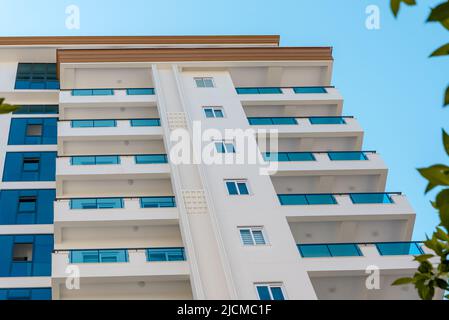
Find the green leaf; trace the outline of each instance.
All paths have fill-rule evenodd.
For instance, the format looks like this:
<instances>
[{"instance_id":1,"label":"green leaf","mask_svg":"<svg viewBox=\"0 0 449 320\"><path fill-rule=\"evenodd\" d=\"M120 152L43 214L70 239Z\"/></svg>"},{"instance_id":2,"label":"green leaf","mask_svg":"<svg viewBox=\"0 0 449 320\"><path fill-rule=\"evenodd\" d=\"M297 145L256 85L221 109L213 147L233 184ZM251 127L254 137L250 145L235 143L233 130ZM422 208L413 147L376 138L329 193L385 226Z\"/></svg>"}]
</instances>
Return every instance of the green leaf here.
<instances>
[{"instance_id":1,"label":"green leaf","mask_svg":"<svg viewBox=\"0 0 449 320\"><path fill-rule=\"evenodd\" d=\"M400 278L396 280L392 283L392 286L395 286L408 284L413 283L413 278Z\"/></svg>"},{"instance_id":2,"label":"green leaf","mask_svg":"<svg viewBox=\"0 0 449 320\"><path fill-rule=\"evenodd\" d=\"M431 185L436 186L441 186L439 185L445 186L449 185L449 167L445 165L439 164L427 168L423 168L419 169L418 170L422 176L428 180ZM426 192L430 191L429 186L426 190Z\"/></svg>"},{"instance_id":3,"label":"green leaf","mask_svg":"<svg viewBox=\"0 0 449 320\"><path fill-rule=\"evenodd\" d=\"M421 263L428 260L429 259L435 256L432 254L424 254L419 256L418 256L414 258L414 260L419 262Z\"/></svg>"},{"instance_id":4,"label":"green leaf","mask_svg":"<svg viewBox=\"0 0 449 320\"><path fill-rule=\"evenodd\" d=\"M437 194L435 202L435 206L437 209L443 206L448 205L449 205L449 189L444 189Z\"/></svg>"},{"instance_id":5,"label":"green leaf","mask_svg":"<svg viewBox=\"0 0 449 320\"><path fill-rule=\"evenodd\" d=\"M444 100L444 105L442 106L445 106L449 105L449 85L446 90Z\"/></svg>"},{"instance_id":6,"label":"green leaf","mask_svg":"<svg viewBox=\"0 0 449 320\"><path fill-rule=\"evenodd\" d=\"M447 205L441 205L443 206L439 207L439 211L440 225L446 228L446 230L449 230L449 205L445 204Z\"/></svg>"},{"instance_id":7,"label":"green leaf","mask_svg":"<svg viewBox=\"0 0 449 320\"><path fill-rule=\"evenodd\" d=\"M434 232L436 238L442 241L444 241L449 242L449 237L447 233L442 230L443 229L437 227L436 230L435 234Z\"/></svg>"},{"instance_id":8,"label":"green leaf","mask_svg":"<svg viewBox=\"0 0 449 320\"><path fill-rule=\"evenodd\" d=\"M438 278L435 279L436 285L437 287L444 290L448 290L449 288L449 284L445 280Z\"/></svg>"},{"instance_id":9,"label":"green leaf","mask_svg":"<svg viewBox=\"0 0 449 320\"><path fill-rule=\"evenodd\" d=\"M415 5L416 5L416 1L414 0L391 0L390 2L390 6L393 13L396 18L398 14L400 9L400 6L402 2L410 6Z\"/></svg>"},{"instance_id":10,"label":"green leaf","mask_svg":"<svg viewBox=\"0 0 449 320\"><path fill-rule=\"evenodd\" d=\"M449 135L445 132L444 128L442 131L443 137L443 143L445 150L448 156L449 154Z\"/></svg>"},{"instance_id":11,"label":"green leaf","mask_svg":"<svg viewBox=\"0 0 449 320\"><path fill-rule=\"evenodd\" d=\"M16 106L7 104L0 104L0 114L5 114L10 113L18 109L19 107L20 106Z\"/></svg>"},{"instance_id":12,"label":"green leaf","mask_svg":"<svg viewBox=\"0 0 449 320\"><path fill-rule=\"evenodd\" d=\"M429 22L434 22L438 21L439 22L444 21L449 18L449 2L445 2L440 4L431 10L431 12L427 20Z\"/></svg>"},{"instance_id":13,"label":"green leaf","mask_svg":"<svg viewBox=\"0 0 449 320\"><path fill-rule=\"evenodd\" d=\"M430 56L431 57L447 55L449 55L449 43L442 46L433 52Z\"/></svg>"}]
</instances>

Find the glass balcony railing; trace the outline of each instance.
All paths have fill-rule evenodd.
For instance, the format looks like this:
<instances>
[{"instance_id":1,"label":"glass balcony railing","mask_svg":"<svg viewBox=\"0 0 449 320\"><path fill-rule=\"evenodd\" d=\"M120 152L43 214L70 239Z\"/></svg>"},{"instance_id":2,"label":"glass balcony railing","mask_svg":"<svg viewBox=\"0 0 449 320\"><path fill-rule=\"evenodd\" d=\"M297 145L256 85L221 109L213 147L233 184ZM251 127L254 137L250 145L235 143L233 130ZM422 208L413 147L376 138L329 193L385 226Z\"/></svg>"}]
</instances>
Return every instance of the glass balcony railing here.
<instances>
[{"instance_id":1,"label":"glass balcony railing","mask_svg":"<svg viewBox=\"0 0 449 320\"><path fill-rule=\"evenodd\" d=\"M176 197L170 196L165 196L163 197L144 197L140 199L140 202L141 208L159 208L172 207L176 207L175 198Z\"/></svg>"},{"instance_id":2,"label":"glass balcony railing","mask_svg":"<svg viewBox=\"0 0 449 320\"><path fill-rule=\"evenodd\" d=\"M152 262L160 262L181 261L185 261L186 259L185 252L184 248L149 248L151 249L147 249L147 261Z\"/></svg>"},{"instance_id":3,"label":"glass balcony railing","mask_svg":"<svg viewBox=\"0 0 449 320\"><path fill-rule=\"evenodd\" d=\"M116 120L72 120L71 123L71 127L74 128L84 128L103 127L114 127L118 126Z\"/></svg>"},{"instance_id":4,"label":"glass balcony railing","mask_svg":"<svg viewBox=\"0 0 449 320\"><path fill-rule=\"evenodd\" d=\"M283 93L281 88L279 87L248 87L244 88L236 88L237 93L240 94L281 94Z\"/></svg>"},{"instance_id":5,"label":"glass balcony railing","mask_svg":"<svg viewBox=\"0 0 449 320\"><path fill-rule=\"evenodd\" d=\"M315 157L312 152L267 152L262 154L265 161L281 162L306 161L316 161Z\"/></svg>"},{"instance_id":6,"label":"glass balcony railing","mask_svg":"<svg viewBox=\"0 0 449 320\"><path fill-rule=\"evenodd\" d=\"M127 89L126 91L127 95L155 95L155 89L153 88L134 88L132 89Z\"/></svg>"},{"instance_id":7,"label":"glass balcony railing","mask_svg":"<svg viewBox=\"0 0 449 320\"><path fill-rule=\"evenodd\" d=\"M120 164L120 156L75 156L71 157L71 165L105 165Z\"/></svg>"},{"instance_id":8,"label":"glass balcony railing","mask_svg":"<svg viewBox=\"0 0 449 320\"><path fill-rule=\"evenodd\" d=\"M293 89L296 94L318 94L327 93L327 91L325 87L294 87Z\"/></svg>"},{"instance_id":9,"label":"glass balcony railing","mask_svg":"<svg viewBox=\"0 0 449 320\"><path fill-rule=\"evenodd\" d=\"M70 251L69 255L69 259L70 263L113 263L128 262L128 250L124 249L120 249L114 250L74 250Z\"/></svg>"},{"instance_id":10,"label":"glass balcony railing","mask_svg":"<svg viewBox=\"0 0 449 320\"><path fill-rule=\"evenodd\" d=\"M351 201L355 204L389 204L393 203L393 201L389 193L353 193L351 194L350 195Z\"/></svg>"},{"instance_id":11,"label":"glass balcony railing","mask_svg":"<svg viewBox=\"0 0 449 320\"><path fill-rule=\"evenodd\" d=\"M112 89L74 89L71 92L73 97L74 96L109 96L114 95L114 90Z\"/></svg>"},{"instance_id":12,"label":"glass balcony railing","mask_svg":"<svg viewBox=\"0 0 449 320\"><path fill-rule=\"evenodd\" d=\"M152 154L150 155L139 155L135 156L135 160L136 164L155 164L168 163L167 155L163 154Z\"/></svg>"},{"instance_id":13,"label":"glass balcony railing","mask_svg":"<svg viewBox=\"0 0 449 320\"><path fill-rule=\"evenodd\" d=\"M301 256L304 258L331 257L354 257L363 256L357 244L298 244L297 246Z\"/></svg>"},{"instance_id":14,"label":"glass balcony railing","mask_svg":"<svg viewBox=\"0 0 449 320\"><path fill-rule=\"evenodd\" d=\"M130 120L131 127L149 127L160 126L160 119L134 119Z\"/></svg>"},{"instance_id":15,"label":"glass balcony railing","mask_svg":"<svg viewBox=\"0 0 449 320\"><path fill-rule=\"evenodd\" d=\"M422 242L415 242L392 242L384 243L342 244L337 243L335 244L298 244L297 246L301 256L304 258L331 257L346 257L363 256L359 246L362 245L374 245L381 256L386 256L409 255L415 256L424 254L422 247Z\"/></svg>"},{"instance_id":16,"label":"glass balcony railing","mask_svg":"<svg viewBox=\"0 0 449 320\"><path fill-rule=\"evenodd\" d=\"M335 197L331 194L279 194L278 197L281 204L282 205L332 205L337 204Z\"/></svg>"},{"instance_id":17,"label":"glass balcony railing","mask_svg":"<svg viewBox=\"0 0 449 320\"><path fill-rule=\"evenodd\" d=\"M70 209L74 210L79 209L115 209L124 208L124 203L123 198L88 198L84 199L70 199Z\"/></svg>"},{"instance_id":18,"label":"glass balcony railing","mask_svg":"<svg viewBox=\"0 0 449 320\"><path fill-rule=\"evenodd\" d=\"M267 152L262 154L266 162L267 161L289 162L298 161L316 161L314 154L326 153L331 161L357 161L368 160L366 153L368 152L351 152L345 152L340 152Z\"/></svg>"},{"instance_id":19,"label":"glass balcony railing","mask_svg":"<svg viewBox=\"0 0 449 320\"><path fill-rule=\"evenodd\" d=\"M422 242L398 242L394 243L393 242L389 243L375 243L376 247L380 255L384 256L401 255L419 255L424 254L422 247Z\"/></svg>"},{"instance_id":20,"label":"glass balcony railing","mask_svg":"<svg viewBox=\"0 0 449 320\"><path fill-rule=\"evenodd\" d=\"M296 118L294 117L250 117L249 116L248 121L250 125L297 125L298 123Z\"/></svg>"},{"instance_id":21,"label":"glass balcony railing","mask_svg":"<svg viewBox=\"0 0 449 320\"><path fill-rule=\"evenodd\" d=\"M344 117L310 117L309 120L312 125L335 125L346 124Z\"/></svg>"}]
</instances>

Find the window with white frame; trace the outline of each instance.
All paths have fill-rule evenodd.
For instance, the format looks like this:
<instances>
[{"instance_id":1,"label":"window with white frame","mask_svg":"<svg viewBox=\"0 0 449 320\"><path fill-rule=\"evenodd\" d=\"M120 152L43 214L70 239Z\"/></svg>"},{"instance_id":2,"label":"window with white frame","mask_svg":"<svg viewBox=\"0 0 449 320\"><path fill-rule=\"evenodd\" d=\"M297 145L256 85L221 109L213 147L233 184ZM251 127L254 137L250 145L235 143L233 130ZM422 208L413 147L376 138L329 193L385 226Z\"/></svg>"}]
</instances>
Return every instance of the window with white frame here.
<instances>
[{"instance_id":1,"label":"window with white frame","mask_svg":"<svg viewBox=\"0 0 449 320\"><path fill-rule=\"evenodd\" d=\"M247 246L251 246L266 245L267 243L263 228L264 227L240 227L239 229L240 235L243 245Z\"/></svg>"},{"instance_id":2,"label":"window with white frame","mask_svg":"<svg viewBox=\"0 0 449 320\"><path fill-rule=\"evenodd\" d=\"M216 151L219 153L234 153L236 152L234 142L230 141L216 141L215 144Z\"/></svg>"},{"instance_id":3,"label":"window with white frame","mask_svg":"<svg viewBox=\"0 0 449 320\"><path fill-rule=\"evenodd\" d=\"M225 182L229 195L249 195L249 189L247 180L226 180Z\"/></svg>"},{"instance_id":4,"label":"window with white frame","mask_svg":"<svg viewBox=\"0 0 449 320\"><path fill-rule=\"evenodd\" d=\"M206 106L208 107L203 107L204 115L205 113L206 118L224 118L224 111L222 107L218 107Z\"/></svg>"},{"instance_id":5,"label":"window with white frame","mask_svg":"<svg viewBox=\"0 0 449 320\"><path fill-rule=\"evenodd\" d=\"M211 88L215 87L213 78L211 77L198 77L194 78L196 85L199 88Z\"/></svg>"},{"instance_id":6,"label":"window with white frame","mask_svg":"<svg viewBox=\"0 0 449 320\"><path fill-rule=\"evenodd\" d=\"M286 300L283 285L282 283L261 283L259 284L255 284L256 289L258 296L260 300Z\"/></svg>"}]
</instances>

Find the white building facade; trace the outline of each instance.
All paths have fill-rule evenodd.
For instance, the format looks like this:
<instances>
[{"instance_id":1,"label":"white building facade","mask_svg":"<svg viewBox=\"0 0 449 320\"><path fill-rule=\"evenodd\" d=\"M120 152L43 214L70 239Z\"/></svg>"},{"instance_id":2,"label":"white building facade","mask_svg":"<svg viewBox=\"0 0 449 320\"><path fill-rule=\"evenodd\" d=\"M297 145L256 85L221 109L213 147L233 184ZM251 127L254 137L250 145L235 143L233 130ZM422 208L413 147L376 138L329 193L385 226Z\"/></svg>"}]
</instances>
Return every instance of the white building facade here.
<instances>
[{"instance_id":1,"label":"white building facade","mask_svg":"<svg viewBox=\"0 0 449 320\"><path fill-rule=\"evenodd\" d=\"M354 117L343 115L343 99L332 83L332 48L280 47L278 36L200 36L196 37L45 37L0 39L0 97L22 107L12 114L0 115L0 248L0 293L0 299L363 299L418 299L414 287L391 287L396 278L412 275L417 266L412 257L428 250L419 243L411 242L415 214L404 195L385 189L388 169L377 152L363 150L363 130ZM178 152L182 134L192 146L184 162ZM258 160L233 161L247 151ZM223 163L207 161L215 157L230 160ZM265 131L274 134L265 144ZM244 144L240 130L247 130ZM256 152L248 151L248 145L256 146Z\"/></svg>"}]
</instances>

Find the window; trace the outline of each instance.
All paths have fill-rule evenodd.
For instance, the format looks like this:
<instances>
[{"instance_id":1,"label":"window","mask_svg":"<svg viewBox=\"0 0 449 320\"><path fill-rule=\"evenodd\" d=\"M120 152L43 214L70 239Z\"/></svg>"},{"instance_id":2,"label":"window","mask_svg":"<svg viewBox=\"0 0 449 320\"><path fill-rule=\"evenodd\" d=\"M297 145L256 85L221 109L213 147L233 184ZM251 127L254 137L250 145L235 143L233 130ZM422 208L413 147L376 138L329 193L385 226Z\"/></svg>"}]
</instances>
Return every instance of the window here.
<instances>
[{"instance_id":1,"label":"window","mask_svg":"<svg viewBox=\"0 0 449 320\"><path fill-rule=\"evenodd\" d=\"M281 94L283 93L281 88L277 87L262 87L258 88L236 88L237 93L240 94Z\"/></svg>"},{"instance_id":2,"label":"window","mask_svg":"<svg viewBox=\"0 0 449 320\"><path fill-rule=\"evenodd\" d=\"M111 263L128 262L128 251L124 249L118 250L74 250L70 252L70 263Z\"/></svg>"},{"instance_id":3,"label":"window","mask_svg":"<svg viewBox=\"0 0 449 320\"><path fill-rule=\"evenodd\" d=\"M72 96L105 96L114 95L114 90L112 89L75 89L73 90L72 91Z\"/></svg>"},{"instance_id":4,"label":"window","mask_svg":"<svg viewBox=\"0 0 449 320\"><path fill-rule=\"evenodd\" d=\"M179 261L184 261L186 260L185 255L184 248L151 248L147 250L147 261L154 262L158 262Z\"/></svg>"},{"instance_id":5,"label":"window","mask_svg":"<svg viewBox=\"0 0 449 320\"><path fill-rule=\"evenodd\" d=\"M57 80L56 67L56 63L19 63L18 66L16 78L15 89L41 90L50 89L56 90L59 89L59 81Z\"/></svg>"},{"instance_id":6,"label":"window","mask_svg":"<svg viewBox=\"0 0 449 320\"><path fill-rule=\"evenodd\" d=\"M139 127L143 126L147 127L160 126L160 119L134 119L130 121L131 126L134 127Z\"/></svg>"},{"instance_id":7,"label":"window","mask_svg":"<svg viewBox=\"0 0 449 320\"><path fill-rule=\"evenodd\" d=\"M273 283L275 284L256 284L255 286L260 300L285 300L285 297L283 288L282 284L278 283Z\"/></svg>"},{"instance_id":8,"label":"window","mask_svg":"<svg viewBox=\"0 0 449 320\"><path fill-rule=\"evenodd\" d=\"M35 172L39 171L39 167L40 159L38 158L32 158L24 157L23 160L23 171L34 172Z\"/></svg>"},{"instance_id":9,"label":"window","mask_svg":"<svg viewBox=\"0 0 449 320\"><path fill-rule=\"evenodd\" d=\"M327 93L326 89L323 87L297 87L293 88L294 92L298 94L316 94Z\"/></svg>"},{"instance_id":10,"label":"window","mask_svg":"<svg viewBox=\"0 0 449 320\"><path fill-rule=\"evenodd\" d=\"M58 114L58 105L21 105L17 110L13 111L13 114Z\"/></svg>"},{"instance_id":11,"label":"window","mask_svg":"<svg viewBox=\"0 0 449 320\"><path fill-rule=\"evenodd\" d=\"M41 124L29 124L27 125L26 134L28 136L42 136L42 129L43 129Z\"/></svg>"},{"instance_id":12,"label":"window","mask_svg":"<svg viewBox=\"0 0 449 320\"><path fill-rule=\"evenodd\" d=\"M214 83L213 78L209 77L197 77L199 78L194 78L196 85L199 88L211 88L215 87Z\"/></svg>"},{"instance_id":13,"label":"window","mask_svg":"<svg viewBox=\"0 0 449 320\"><path fill-rule=\"evenodd\" d=\"M215 142L216 151L219 153L235 153L235 147L233 142L227 142L222 141L218 142Z\"/></svg>"},{"instance_id":14,"label":"window","mask_svg":"<svg viewBox=\"0 0 449 320\"><path fill-rule=\"evenodd\" d=\"M346 122L343 117L312 117L308 119L312 125L331 125L342 124L346 124Z\"/></svg>"},{"instance_id":15,"label":"window","mask_svg":"<svg viewBox=\"0 0 449 320\"><path fill-rule=\"evenodd\" d=\"M167 156L164 154L155 154L151 155L139 155L135 156L135 160L136 164L154 164L167 163L168 161Z\"/></svg>"},{"instance_id":16,"label":"window","mask_svg":"<svg viewBox=\"0 0 449 320\"><path fill-rule=\"evenodd\" d=\"M124 203L122 198L93 198L91 199L72 199L70 202L70 208L73 209L113 209L124 208Z\"/></svg>"},{"instance_id":17,"label":"window","mask_svg":"<svg viewBox=\"0 0 449 320\"><path fill-rule=\"evenodd\" d=\"M16 262L30 262L32 261L33 253L33 244L31 243L15 243L13 249L13 261Z\"/></svg>"},{"instance_id":18,"label":"window","mask_svg":"<svg viewBox=\"0 0 449 320\"><path fill-rule=\"evenodd\" d=\"M171 196L166 196L168 197L145 197L140 199L140 202L141 208L157 208L172 207L176 207L175 200L175 198Z\"/></svg>"},{"instance_id":19,"label":"window","mask_svg":"<svg viewBox=\"0 0 449 320\"><path fill-rule=\"evenodd\" d=\"M229 195L249 195L249 190L248 185L246 180L227 180L229 181L225 181L226 185Z\"/></svg>"},{"instance_id":20,"label":"window","mask_svg":"<svg viewBox=\"0 0 449 320\"><path fill-rule=\"evenodd\" d=\"M35 196L20 196L19 199L18 212L22 213L25 212L34 212L36 211L36 207L37 199Z\"/></svg>"},{"instance_id":21,"label":"window","mask_svg":"<svg viewBox=\"0 0 449 320\"><path fill-rule=\"evenodd\" d=\"M116 127L117 125L116 120L72 120L70 125L74 128L93 127Z\"/></svg>"},{"instance_id":22,"label":"window","mask_svg":"<svg viewBox=\"0 0 449 320\"><path fill-rule=\"evenodd\" d=\"M155 92L154 88L136 88L134 89L126 89L127 95L154 95L155 93Z\"/></svg>"},{"instance_id":23,"label":"window","mask_svg":"<svg viewBox=\"0 0 449 320\"><path fill-rule=\"evenodd\" d=\"M71 157L71 165L101 165L116 164L120 164L120 157L118 156L75 156Z\"/></svg>"},{"instance_id":24,"label":"window","mask_svg":"<svg viewBox=\"0 0 449 320\"><path fill-rule=\"evenodd\" d=\"M205 114L206 118L224 118L224 113L223 108L219 107L204 107L203 110Z\"/></svg>"},{"instance_id":25,"label":"window","mask_svg":"<svg viewBox=\"0 0 449 320\"><path fill-rule=\"evenodd\" d=\"M246 228L239 228L240 234L241 239L243 244L246 246L265 245L267 244L265 238L264 234L263 229L262 227L250 227Z\"/></svg>"},{"instance_id":26,"label":"window","mask_svg":"<svg viewBox=\"0 0 449 320\"><path fill-rule=\"evenodd\" d=\"M15 288L13 289L0 289L0 300L51 300L51 288Z\"/></svg>"}]
</instances>

